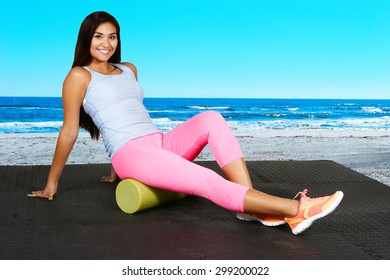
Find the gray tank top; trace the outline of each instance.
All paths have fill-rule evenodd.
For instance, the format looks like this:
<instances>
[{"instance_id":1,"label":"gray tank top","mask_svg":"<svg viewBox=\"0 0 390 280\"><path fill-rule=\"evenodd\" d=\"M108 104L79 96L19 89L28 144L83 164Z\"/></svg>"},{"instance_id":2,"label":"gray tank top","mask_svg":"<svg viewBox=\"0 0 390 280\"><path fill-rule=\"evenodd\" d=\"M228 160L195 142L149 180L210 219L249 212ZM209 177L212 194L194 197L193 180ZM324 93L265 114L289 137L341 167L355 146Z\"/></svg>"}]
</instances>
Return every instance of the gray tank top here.
<instances>
[{"instance_id":1,"label":"gray tank top","mask_svg":"<svg viewBox=\"0 0 390 280\"><path fill-rule=\"evenodd\" d=\"M152 122L143 102L144 95L142 87L138 83L132 70L121 64L112 64L116 67L122 70L122 74L112 75L107 75L101 74L85 66L84 68L88 70L91 74L91 80L84 97L83 103L83 107L85 111L92 119L99 130L105 147L111 158L125 143L130 140L160 131Z\"/></svg>"}]
</instances>

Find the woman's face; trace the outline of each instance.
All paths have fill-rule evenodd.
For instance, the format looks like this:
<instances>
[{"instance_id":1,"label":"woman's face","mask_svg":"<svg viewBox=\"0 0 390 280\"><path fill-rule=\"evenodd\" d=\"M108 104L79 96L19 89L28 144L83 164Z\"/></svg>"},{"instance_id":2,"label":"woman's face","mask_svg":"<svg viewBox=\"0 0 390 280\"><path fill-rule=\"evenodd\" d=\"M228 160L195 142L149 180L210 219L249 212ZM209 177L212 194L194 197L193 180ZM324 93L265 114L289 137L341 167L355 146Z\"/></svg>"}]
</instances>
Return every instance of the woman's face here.
<instances>
[{"instance_id":1,"label":"woman's face","mask_svg":"<svg viewBox=\"0 0 390 280\"><path fill-rule=\"evenodd\" d=\"M91 43L90 51L93 61L98 62L107 62L110 58L115 52L118 42L116 30L115 26L111 22L107 22L99 25L95 31Z\"/></svg>"}]
</instances>

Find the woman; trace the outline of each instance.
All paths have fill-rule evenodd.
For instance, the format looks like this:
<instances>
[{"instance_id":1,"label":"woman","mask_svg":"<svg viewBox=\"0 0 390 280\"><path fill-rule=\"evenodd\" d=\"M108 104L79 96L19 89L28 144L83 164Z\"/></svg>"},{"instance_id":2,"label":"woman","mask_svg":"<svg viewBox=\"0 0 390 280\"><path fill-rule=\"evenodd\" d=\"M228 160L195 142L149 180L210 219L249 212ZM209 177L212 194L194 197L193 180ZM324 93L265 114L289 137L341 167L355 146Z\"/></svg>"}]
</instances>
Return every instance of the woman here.
<instances>
[{"instance_id":1,"label":"woman","mask_svg":"<svg viewBox=\"0 0 390 280\"><path fill-rule=\"evenodd\" d=\"M86 17L80 28L73 65L63 84L63 100L64 118L63 125L59 134L52 164L44 190L32 192L29 196L52 199L56 193L60 176L78 135L79 126L89 131L93 139L98 139L100 134L112 161L112 166L121 179L134 178L153 187L204 197L227 209L237 212L237 218L244 220L259 221L265 225L273 226L288 223L294 234L299 234L311 225L313 221L330 213L337 207L344 195L340 190L332 195L313 199L306 196L307 189L298 193L300 200L275 197L253 189L246 165L239 145L234 135L221 115L214 111L207 111L192 118L166 134L162 134L157 127L152 124L148 113L143 104L143 91L137 81L137 69L132 63L121 63L120 27L115 18L104 12L95 12ZM228 180L209 169L200 166L192 162L208 143L212 152Z\"/></svg>"}]
</instances>

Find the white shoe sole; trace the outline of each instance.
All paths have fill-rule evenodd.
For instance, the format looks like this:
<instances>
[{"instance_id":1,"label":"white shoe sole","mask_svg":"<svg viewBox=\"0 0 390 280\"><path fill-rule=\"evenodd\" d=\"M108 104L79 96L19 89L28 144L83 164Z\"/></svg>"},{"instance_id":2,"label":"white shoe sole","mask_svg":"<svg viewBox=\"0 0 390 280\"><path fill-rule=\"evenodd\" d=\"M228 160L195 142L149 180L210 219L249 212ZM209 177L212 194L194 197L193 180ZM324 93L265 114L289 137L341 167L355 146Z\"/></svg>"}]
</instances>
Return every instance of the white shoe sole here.
<instances>
[{"instance_id":1,"label":"white shoe sole","mask_svg":"<svg viewBox=\"0 0 390 280\"><path fill-rule=\"evenodd\" d=\"M240 220L247 221L257 221L266 226L271 226L269 227L276 226L277 226L285 224L286 222L285 220L281 220L276 222L268 222L261 219L248 214L242 213L237 213L236 217Z\"/></svg>"}]
</instances>

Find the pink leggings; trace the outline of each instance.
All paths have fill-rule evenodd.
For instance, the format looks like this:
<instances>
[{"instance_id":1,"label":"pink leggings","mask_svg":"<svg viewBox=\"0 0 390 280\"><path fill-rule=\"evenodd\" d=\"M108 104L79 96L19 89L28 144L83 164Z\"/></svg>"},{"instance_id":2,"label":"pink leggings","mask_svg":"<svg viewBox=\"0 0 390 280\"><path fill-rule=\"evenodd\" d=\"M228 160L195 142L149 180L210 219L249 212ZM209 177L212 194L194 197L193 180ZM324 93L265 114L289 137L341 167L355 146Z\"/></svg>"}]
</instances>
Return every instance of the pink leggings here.
<instances>
[{"instance_id":1,"label":"pink leggings","mask_svg":"<svg viewBox=\"0 0 390 280\"><path fill-rule=\"evenodd\" d=\"M238 212L243 212L245 194L249 188L227 180L210 169L200 166L192 162L208 143L217 162L221 168L235 160L242 157L242 152L234 135L222 116L216 111L206 111L190 119L166 134L156 133L137 138L129 141L118 151L113 156L112 163L115 170L120 178L134 178L150 186L171 191L204 197L227 209Z\"/></svg>"}]
</instances>

